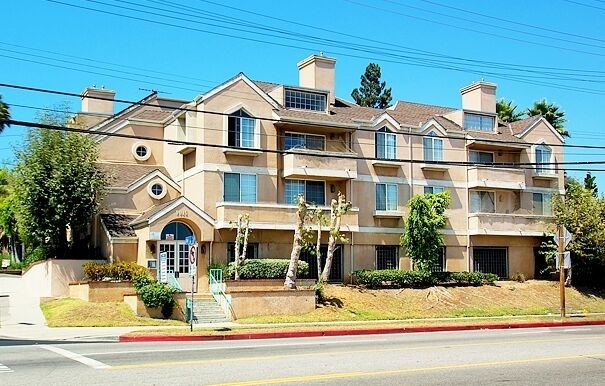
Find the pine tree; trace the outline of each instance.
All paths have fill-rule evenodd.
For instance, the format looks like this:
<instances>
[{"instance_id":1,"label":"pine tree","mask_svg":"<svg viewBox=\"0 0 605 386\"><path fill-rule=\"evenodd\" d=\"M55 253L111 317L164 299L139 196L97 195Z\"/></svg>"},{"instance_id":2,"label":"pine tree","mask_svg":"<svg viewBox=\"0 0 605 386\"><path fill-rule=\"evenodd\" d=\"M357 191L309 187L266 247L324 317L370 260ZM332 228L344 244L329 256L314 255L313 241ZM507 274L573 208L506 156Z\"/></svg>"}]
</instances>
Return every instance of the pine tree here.
<instances>
[{"instance_id":1,"label":"pine tree","mask_svg":"<svg viewBox=\"0 0 605 386\"><path fill-rule=\"evenodd\" d=\"M386 88L386 81L380 82L381 74L381 70L379 65L371 62L366 68L365 72L361 77L361 87L353 89L351 95L355 101L359 106L383 109L389 107L392 99L391 92L391 88Z\"/></svg>"}]
</instances>

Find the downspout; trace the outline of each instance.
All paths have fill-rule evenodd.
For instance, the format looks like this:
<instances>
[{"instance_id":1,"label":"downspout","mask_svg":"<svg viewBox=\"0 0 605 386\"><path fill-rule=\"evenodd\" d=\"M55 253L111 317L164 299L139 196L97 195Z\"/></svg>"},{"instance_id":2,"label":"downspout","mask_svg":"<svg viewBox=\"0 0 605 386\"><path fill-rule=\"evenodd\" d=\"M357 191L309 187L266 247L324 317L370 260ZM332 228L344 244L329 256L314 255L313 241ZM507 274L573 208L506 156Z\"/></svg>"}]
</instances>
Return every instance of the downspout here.
<instances>
[{"instance_id":1,"label":"downspout","mask_svg":"<svg viewBox=\"0 0 605 386\"><path fill-rule=\"evenodd\" d=\"M410 200L413 196L413 188L414 172L413 163L414 165L413 148L412 142L413 138L411 135L412 127L408 127L409 150L410 157L409 168L409 173L410 177L409 184L409 198Z\"/></svg>"},{"instance_id":2,"label":"downspout","mask_svg":"<svg viewBox=\"0 0 605 386\"><path fill-rule=\"evenodd\" d=\"M467 162L465 168L466 174L466 182L465 186L466 206L465 204L466 212L466 247L467 265L467 269L470 273L472 267L471 262L471 256L470 254L471 250L470 221L470 203L469 180L469 165ZM464 141L465 149L465 161L469 161L469 153L467 141L467 134L465 133Z\"/></svg>"}]
</instances>

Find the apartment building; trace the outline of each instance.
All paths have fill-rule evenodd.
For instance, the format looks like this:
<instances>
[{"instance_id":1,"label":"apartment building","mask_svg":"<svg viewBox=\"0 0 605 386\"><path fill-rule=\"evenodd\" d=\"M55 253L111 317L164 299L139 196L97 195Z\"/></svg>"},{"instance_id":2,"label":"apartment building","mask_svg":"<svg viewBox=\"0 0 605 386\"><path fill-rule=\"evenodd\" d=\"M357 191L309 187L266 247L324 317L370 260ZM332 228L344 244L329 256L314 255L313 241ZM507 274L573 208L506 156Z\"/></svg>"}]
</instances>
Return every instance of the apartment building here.
<instances>
[{"instance_id":1,"label":"apartment building","mask_svg":"<svg viewBox=\"0 0 605 386\"><path fill-rule=\"evenodd\" d=\"M510 124L497 121L495 83L478 82L460 89L460 107L445 107L399 101L385 110L361 107L335 96L336 59L313 55L298 63L299 84L295 86L251 80L243 72L190 101L167 99L153 93L127 109L113 114L113 90L86 89L82 96L82 115L89 118L89 130L100 143L100 164L112 177L111 187L94 228L95 242L104 257L114 260L131 260L155 270L159 252L168 252L168 268L180 274L183 286L189 285L186 236L194 236L198 244L198 290L205 290L208 263L233 260L236 220L242 212L250 215L249 258L288 258L291 250L296 211L293 200L300 192L312 203L328 210L329 203L341 191L354 206L343 218L341 230L350 241L338 247L331 275L332 281L347 281L355 269L412 268L400 241L408 201L413 195L448 190L452 196L440 268L446 271L491 271L503 277L519 271L532 278L539 260L535 252L551 221L550 196L563 193L563 172L555 167L563 160L563 139L544 118L537 116ZM305 254L301 256L314 267L315 259ZM113 134L137 136L129 138Z\"/></svg>"}]
</instances>

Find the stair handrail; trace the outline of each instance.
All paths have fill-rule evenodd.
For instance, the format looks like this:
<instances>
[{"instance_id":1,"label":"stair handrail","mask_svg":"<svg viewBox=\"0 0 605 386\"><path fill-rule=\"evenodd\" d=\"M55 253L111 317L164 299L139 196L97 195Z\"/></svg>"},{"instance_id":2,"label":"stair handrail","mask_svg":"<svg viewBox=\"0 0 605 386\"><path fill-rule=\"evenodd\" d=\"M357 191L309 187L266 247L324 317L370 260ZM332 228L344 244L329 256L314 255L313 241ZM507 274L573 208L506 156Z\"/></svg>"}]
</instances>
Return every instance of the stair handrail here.
<instances>
[{"instance_id":1,"label":"stair handrail","mask_svg":"<svg viewBox=\"0 0 605 386\"><path fill-rule=\"evenodd\" d=\"M180 292L183 292L183 289L181 285L175 276L174 271L169 270L167 273L168 284L176 289Z\"/></svg>"},{"instance_id":2,"label":"stair handrail","mask_svg":"<svg viewBox=\"0 0 605 386\"><path fill-rule=\"evenodd\" d=\"M229 314L229 318L233 321L233 311L232 306L230 300L227 296L223 289L224 282L223 279L223 270L219 268L210 269L209 276L210 286L210 292L216 302L220 305L224 312Z\"/></svg>"}]
</instances>

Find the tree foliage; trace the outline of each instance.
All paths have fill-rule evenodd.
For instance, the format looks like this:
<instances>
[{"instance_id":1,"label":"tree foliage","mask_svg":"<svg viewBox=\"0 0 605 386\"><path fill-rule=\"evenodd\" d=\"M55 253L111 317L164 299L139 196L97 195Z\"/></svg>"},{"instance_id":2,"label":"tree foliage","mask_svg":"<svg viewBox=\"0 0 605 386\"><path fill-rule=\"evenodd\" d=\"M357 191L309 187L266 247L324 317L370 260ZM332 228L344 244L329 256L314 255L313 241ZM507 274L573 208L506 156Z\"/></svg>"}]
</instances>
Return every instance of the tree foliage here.
<instances>
[{"instance_id":1,"label":"tree foliage","mask_svg":"<svg viewBox=\"0 0 605 386\"><path fill-rule=\"evenodd\" d=\"M449 207L451 200L450 192L445 191L437 194L429 194L417 195L412 198L409 203L409 212L406 221L405 230L400 239L401 244L405 247L407 255L412 259L416 267L422 271L431 271L437 264L443 243L443 238L441 230L446 224L447 218L444 211Z\"/></svg>"},{"instance_id":2,"label":"tree foliage","mask_svg":"<svg viewBox=\"0 0 605 386\"><path fill-rule=\"evenodd\" d=\"M513 105L511 100L507 100L503 99L498 100L496 104L496 111L499 119L504 122L513 122L518 121L522 119L524 114L523 112L515 111L517 109L517 105Z\"/></svg>"},{"instance_id":3,"label":"tree foliage","mask_svg":"<svg viewBox=\"0 0 605 386\"><path fill-rule=\"evenodd\" d=\"M585 175L584 182L584 186L587 190L591 191L594 197L598 197L598 188L596 182L596 176L594 176L589 172Z\"/></svg>"},{"instance_id":4,"label":"tree foliage","mask_svg":"<svg viewBox=\"0 0 605 386\"><path fill-rule=\"evenodd\" d=\"M595 197L592 191L587 189L577 180L569 178L567 183L565 197L555 196L553 200L553 209L557 224L564 226L572 233L573 237L567 248L571 253L572 269L574 273L574 280L575 284L597 285L604 286L603 275L605 275L605 226L605 199Z\"/></svg>"},{"instance_id":5,"label":"tree foliage","mask_svg":"<svg viewBox=\"0 0 605 386\"><path fill-rule=\"evenodd\" d=\"M2 100L2 96L0 94L0 133L2 133L3 132L5 127L9 126L9 124L5 122L10 119L10 113L8 105Z\"/></svg>"},{"instance_id":6,"label":"tree foliage","mask_svg":"<svg viewBox=\"0 0 605 386\"><path fill-rule=\"evenodd\" d=\"M44 129L30 131L27 136L25 148L17 153L18 161L15 171L19 229L23 231L24 240L29 247L43 248L48 256L65 256L74 248L81 247L87 243L88 228L98 206L107 181L106 177L96 164L98 152L96 142L85 134ZM43 124L65 125L69 117L66 113L47 112L38 117Z\"/></svg>"},{"instance_id":7,"label":"tree foliage","mask_svg":"<svg viewBox=\"0 0 605 386\"><path fill-rule=\"evenodd\" d=\"M570 136L568 131L566 129L564 124L568 121L564 118L565 116L565 112L558 110L561 108L553 103L548 103L546 99L542 99L534 102L533 106L526 110L526 114L531 117L532 116L540 115L544 117L562 136L566 137Z\"/></svg>"},{"instance_id":8,"label":"tree foliage","mask_svg":"<svg viewBox=\"0 0 605 386\"><path fill-rule=\"evenodd\" d=\"M380 81L381 75L381 70L379 65L375 63L370 63L366 68L365 72L361 77L361 87L353 90L351 94L356 103L360 106L378 108L382 109L389 107L392 99L391 92L391 88L386 88L386 81Z\"/></svg>"}]
</instances>

